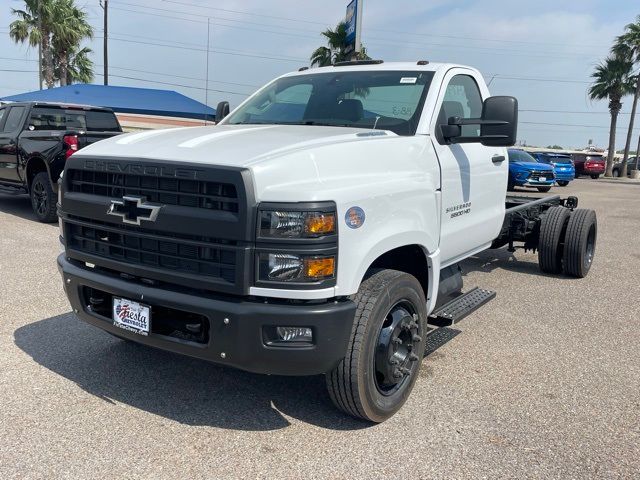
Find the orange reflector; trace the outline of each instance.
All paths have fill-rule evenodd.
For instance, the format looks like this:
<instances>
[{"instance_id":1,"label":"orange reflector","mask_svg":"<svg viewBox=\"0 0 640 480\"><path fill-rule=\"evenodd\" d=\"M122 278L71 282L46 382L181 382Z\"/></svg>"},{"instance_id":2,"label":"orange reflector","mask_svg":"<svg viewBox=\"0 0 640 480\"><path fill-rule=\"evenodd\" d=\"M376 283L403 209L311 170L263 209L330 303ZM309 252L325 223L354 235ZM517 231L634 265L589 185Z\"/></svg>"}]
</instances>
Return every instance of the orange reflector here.
<instances>
[{"instance_id":1,"label":"orange reflector","mask_svg":"<svg viewBox=\"0 0 640 480\"><path fill-rule=\"evenodd\" d=\"M311 279L321 279L331 277L335 274L335 258L333 257L305 258L304 262L305 270L305 277Z\"/></svg>"},{"instance_id":2,"label":"orange reflector","mask_svg":"<svg viewBox=\"0 0 640 480\"><path fill-rule=\"evenodd\" d=\"M334 233L335 229L335 218L334 214L318 213L310 213L306 218L306 232L313 234L329 234Z\"/></svg>"}]
</instances>

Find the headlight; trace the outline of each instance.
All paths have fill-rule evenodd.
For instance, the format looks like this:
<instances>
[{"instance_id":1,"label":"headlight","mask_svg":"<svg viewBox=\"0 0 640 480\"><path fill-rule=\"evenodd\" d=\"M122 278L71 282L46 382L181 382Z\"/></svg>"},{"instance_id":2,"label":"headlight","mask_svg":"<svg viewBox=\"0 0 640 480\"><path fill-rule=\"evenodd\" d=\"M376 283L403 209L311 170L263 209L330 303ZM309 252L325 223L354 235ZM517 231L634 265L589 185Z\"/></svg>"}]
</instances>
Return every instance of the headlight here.
<instances>
[{"instance_id":1,"label":"headlight","mask_svg":"<svg viewBox=\"0 0 640 480\"><path fill-rule=\"evenodd\" d=\"M334 211L294 211L264 210L260 212L259 223L259 237L264 238L285 239L308 238L315 238L335 234L336 230L336 216Z\"/></svg>"},{"instance_id":2,"label":"headlight","mask_svg":"<svg viewBox=\"0 0 640 480\"><path fill-rule=\"evenodd\" d=\"M335 256L331 255L308 255L289 253L260 253L258 261L259 277L259 281L276 282L315 282L335 278Z\"/></svg>"}]
</instances>

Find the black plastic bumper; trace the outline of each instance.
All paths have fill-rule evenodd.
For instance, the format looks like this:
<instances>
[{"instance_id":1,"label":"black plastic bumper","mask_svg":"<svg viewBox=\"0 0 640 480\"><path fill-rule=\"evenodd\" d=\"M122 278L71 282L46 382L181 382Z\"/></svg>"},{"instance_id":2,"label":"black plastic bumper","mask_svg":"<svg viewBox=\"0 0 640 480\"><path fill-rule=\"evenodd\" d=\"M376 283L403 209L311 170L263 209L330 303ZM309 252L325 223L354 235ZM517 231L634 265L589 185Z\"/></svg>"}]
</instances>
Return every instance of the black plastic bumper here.
<instances>
[{"instance_id":1,"label":"black plastic bumper","mask_svg":"<svg viewBox=\"0 0 640 480\"><path fill-rule=\"evenodd\" d=\"M345 355L355 313L355 304L348 300L318 303L302 302L298 304L284 303L266 303L241 297L197 295L143 285L79 266L69 261L61 254L57 261L63 280L66 293L77 316L86 322L121 337L154 347L258 373L286 375L313 375L327 372L334 368ZM83 291L86 286L146 304L151 306L151 320L152 330L149 336L144 336L115 327L110 319L93 311L89 306ZM180 310L205 316L209 323L208 341L204 344L153 333L154 307ZM268 346L263 338L264 326L288 326L311 327L313 334L313 344L302 346Z\"/></svg>"}]
</instances>

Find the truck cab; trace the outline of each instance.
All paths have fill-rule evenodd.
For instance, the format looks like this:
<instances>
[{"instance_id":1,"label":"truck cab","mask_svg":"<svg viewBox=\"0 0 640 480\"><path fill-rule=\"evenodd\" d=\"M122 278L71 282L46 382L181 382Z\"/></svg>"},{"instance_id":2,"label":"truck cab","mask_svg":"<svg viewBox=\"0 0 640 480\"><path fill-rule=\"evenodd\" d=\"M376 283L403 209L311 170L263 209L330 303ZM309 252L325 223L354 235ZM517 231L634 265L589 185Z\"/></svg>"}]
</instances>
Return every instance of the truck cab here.
<instances>
[{"instance_id":1,"label":"truck cab","mask_svg":"<svg viewBox=\"0 0 640 480\"><path fill-rule=\"evenodd\" d=\"M68 298L79 318L122 338L259 373L293 375L325 374L329 394L337 407L355 416L379 423L394 414L404 402L416 381L434 311L460 291L462 282L458 262L485 249L538 235L540 218L509 228L507 206L518 209L517 221L527 218L521 201L505 202L508 177L507 146L514 145L517 125L517 101L512 97L491 97L480 73L471 67L447 64L365 61L299 71L279 77L256 92L215 126L134 133L107 140L83 149L68 160L61 182L59 211L64 252L57 260ZM570 221L558 199L554 208L563 209L561 223ZM544 268L558 268L558 254Z\"/></svg>"}]
</instances>

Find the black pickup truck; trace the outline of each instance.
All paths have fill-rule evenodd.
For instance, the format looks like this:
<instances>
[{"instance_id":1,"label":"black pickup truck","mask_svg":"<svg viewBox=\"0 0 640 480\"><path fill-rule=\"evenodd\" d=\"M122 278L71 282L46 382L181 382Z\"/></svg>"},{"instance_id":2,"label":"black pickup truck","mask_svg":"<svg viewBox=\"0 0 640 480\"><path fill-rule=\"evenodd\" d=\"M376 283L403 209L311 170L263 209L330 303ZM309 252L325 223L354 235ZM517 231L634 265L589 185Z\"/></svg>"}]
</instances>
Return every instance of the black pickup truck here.
<instances>
[{"instance_id":1,"label":"black pickup truck","mask_svg":"<svg viewBox=\"0 0 640 480\"><path fill-rule=\"evenodd\" d=\"M0 107L0 191L29 193L34 213L40 222L53 222L57 220L56 205L57 181L65 165L66 159L78 150L97 141L122 133L121 127L114 113L109 109L80 105L34 102L9 103Z\"/></svg>"}]
</instances>

